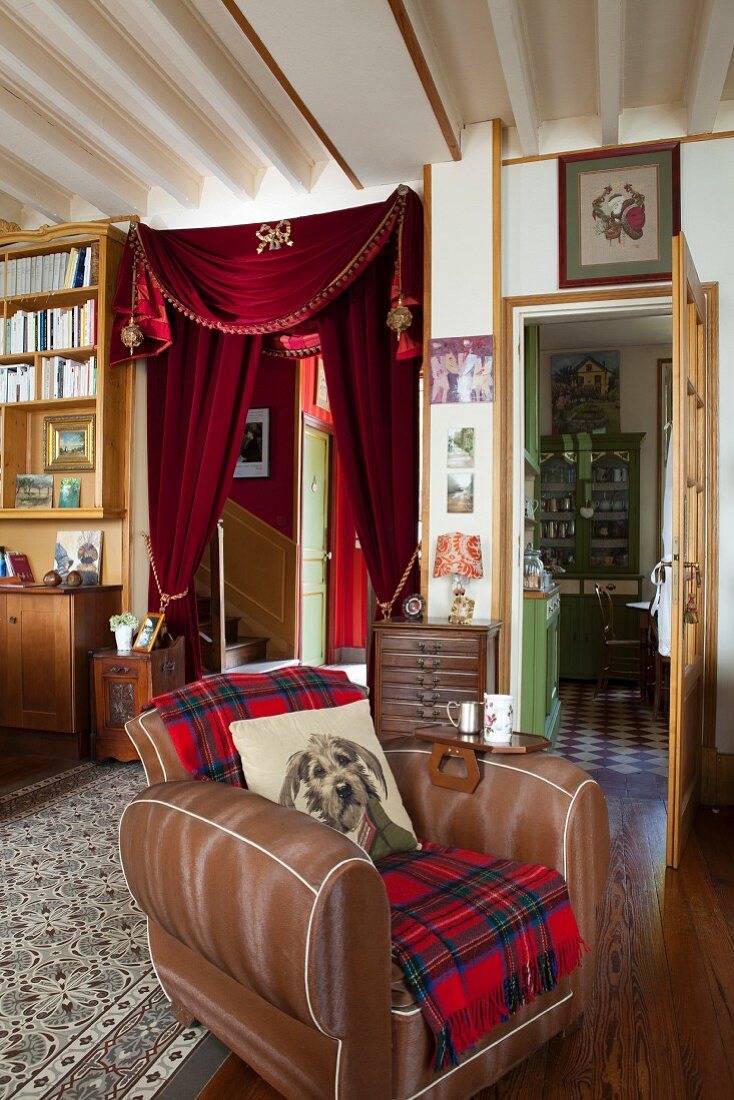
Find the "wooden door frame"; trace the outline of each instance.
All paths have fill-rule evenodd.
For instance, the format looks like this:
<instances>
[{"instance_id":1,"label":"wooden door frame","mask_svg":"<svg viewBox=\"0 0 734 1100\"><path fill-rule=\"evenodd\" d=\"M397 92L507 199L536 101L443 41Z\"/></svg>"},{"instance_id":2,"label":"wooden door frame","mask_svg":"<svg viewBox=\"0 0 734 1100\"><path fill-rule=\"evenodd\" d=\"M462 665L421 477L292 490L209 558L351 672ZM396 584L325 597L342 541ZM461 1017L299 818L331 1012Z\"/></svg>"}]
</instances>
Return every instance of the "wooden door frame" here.
<instances>
[{"instance_id":1,"label":"wooden door frame","mask_svg":"<svg viewBox=\"0 0 734 1100\"><path fill-rule=\"evenodd\" d=\"M297 570L298 584L298 659L302 661L303 589L303 509L305 498L302 488L304 452L305 454L304 437L306 428L310 428L321 433L329 438L327 517L328 528L327 539L328 551L332 556L327 561L325 664L329 664L332 656L332 620L333 610L331 594L332 567L334 551L334 491L335 435L333 425L322 420L310 413L301 411L298 485L299 501L298 524L298 566Z\"/></svg>"},{"instance_id":2,"label":"wooden door frame","mask_svg":"<svg viewBox=\"0 0 734 1100\"><path fill-rule=\"evenodd\" d=\"M516 530L518 504L516 486L518 466L524 464L521 428L523 411L515 400L516 363L520 370L518 343L515 338L515 321L522 322L530 312L538 320L557 311L552 307L561 307L571 315L573 305L578 306L581 314L601 304L611 311L615 302L621 310L631 303L658 303L672 307L672 284L659 285L513 296L503 298L502 325L503 331L498 360L494 431L497 446L494 457L495 468L493 522L497 534L495 554L501 559L497 566L501 583L492 585L492 618L503 620L500 654L499 691L510 691L513 672L519 685L520 668L518 657L513 670L512 657L520 652L522 629L521 607L513 609L521 581L522 551L521 539ZM718 599L719 581L718 558L719 528L718 520L719 394L718 284L704 283L709 331L707 354L707 382L710 386L709 437L711 444L707 461L708 492L706 561L707 591L704 684L704 718L702 756L703 777L711 773L711 756L715 773L716 677L718 658Z\"/></svg>"}]
</instances>

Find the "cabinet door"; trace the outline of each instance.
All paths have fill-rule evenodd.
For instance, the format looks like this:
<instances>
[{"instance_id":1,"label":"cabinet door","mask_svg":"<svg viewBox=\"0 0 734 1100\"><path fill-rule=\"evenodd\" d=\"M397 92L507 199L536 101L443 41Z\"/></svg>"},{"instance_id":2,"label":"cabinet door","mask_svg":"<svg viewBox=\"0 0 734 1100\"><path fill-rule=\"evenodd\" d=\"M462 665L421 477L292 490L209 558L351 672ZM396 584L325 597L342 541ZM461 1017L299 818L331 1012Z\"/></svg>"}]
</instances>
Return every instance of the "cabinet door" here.
<instances>
[{"instance_id":1,"label":"cabinet door","mask_svg":"<svg viewBox=\"0 0 734 1100\"><path fill-rule=\"evenodd\" d=\"M539 528L539 544L543 561L547 568L559 566L572 573L578 570L577 542L580 532L577 508L577 455L572 452L562 453L545 453L541 455Z\"/></svg>"},{"instance_id":2,"label":"cabinet door","mask_svg":"<svg viewBox=\"0 0 734 1100\"><path fill-rule=\"evenodd\" d=\"M142 711L148 701L149 687L147 669L138 662L130 662L130 665L113 663L102 671L95 687L101 692L103 726L103 730L98 730L98 736L101 732L124 734L124 724Z\"/></svg>"},{"instance_id":3,"label":"cabinet door","mask_svg":"<svg viewBox=\"0 0 734 1100\"><path fill-rule=\"evenodd\" d=\"M7 699L4 718L8 725L22 728L63 732L74 732L72 705L70 615L70 599L64 596L35 596L27 592L22 595L6 595L6 608Z\"/></svg>"}]
</instances>

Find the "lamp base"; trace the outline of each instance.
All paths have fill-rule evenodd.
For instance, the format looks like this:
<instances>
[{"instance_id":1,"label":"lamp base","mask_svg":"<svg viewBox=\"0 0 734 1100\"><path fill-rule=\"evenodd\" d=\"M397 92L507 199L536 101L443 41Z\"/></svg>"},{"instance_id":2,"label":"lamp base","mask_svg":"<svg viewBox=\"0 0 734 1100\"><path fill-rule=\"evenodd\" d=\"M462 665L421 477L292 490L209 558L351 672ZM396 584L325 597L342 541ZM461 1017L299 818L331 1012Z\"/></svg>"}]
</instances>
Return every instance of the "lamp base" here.
<instances>
[{"instance_id":1,"label":"lamp base","mask_svg":"<svg viewBox=\"0 0 734 1100\"><path fill-rule=\"evenodd\" d=\"M449 623L459 625L471 623L473 619L475 600L463 594L457 594L454 599L448 619Z\"/></svg>"}]
</instances>

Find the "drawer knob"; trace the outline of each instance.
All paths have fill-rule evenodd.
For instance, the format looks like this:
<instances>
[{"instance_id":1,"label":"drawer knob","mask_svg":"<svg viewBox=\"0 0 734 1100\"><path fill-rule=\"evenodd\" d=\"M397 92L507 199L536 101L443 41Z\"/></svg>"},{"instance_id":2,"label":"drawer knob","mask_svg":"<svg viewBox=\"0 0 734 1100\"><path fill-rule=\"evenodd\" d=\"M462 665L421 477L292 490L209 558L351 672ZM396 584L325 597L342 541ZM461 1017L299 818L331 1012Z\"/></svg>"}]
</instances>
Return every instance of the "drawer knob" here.
<instances>
[{"instance_id":1,"label":"drawer knob","mask_svg":"<svg viewBox=\"0 0 734 1100\"><path fill-rule=\"evenodd\" d=\"M127 674L130 670L128 666L112 665L109 672L116 674Z\"/></svg>"},{"instance_id":2,"label":"drawer knob","mask_svg":"<svg viewBox=\"0 0 734 1100\"><path fill-rule=\"evenodd\" d=\"M17 617L15 616L10 616L8 620L10 624L16 624L17 622Z\"/></svg>"}]
</instances>

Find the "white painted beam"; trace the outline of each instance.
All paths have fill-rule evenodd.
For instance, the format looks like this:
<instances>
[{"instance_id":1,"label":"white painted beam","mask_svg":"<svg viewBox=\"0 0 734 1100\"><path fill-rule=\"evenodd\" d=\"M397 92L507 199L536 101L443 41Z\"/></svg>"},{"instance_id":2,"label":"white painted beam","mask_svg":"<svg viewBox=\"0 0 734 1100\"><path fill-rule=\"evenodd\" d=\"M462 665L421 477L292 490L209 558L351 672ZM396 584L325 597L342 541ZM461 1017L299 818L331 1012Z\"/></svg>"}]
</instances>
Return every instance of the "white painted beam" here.
<instances>
[{"instance_id":1,"label":"white painted beam","mask_svg":"<svg viewBox=\"0 0 734 1100\"><path fill-rule=\"evenodd\" d=\"M601 127L601 143L605 146L619 145L620 116L622 112L624 39L624 27L623 0L597 0L597 53L599 112Z\"/></svg>"},{"instance_id":2,"label":"white painted beam","mask_svg":"<svg viewBox=\"0 0 734 1100\"><path fill-rule=\"evenodd\" d=\"M538 112L535 94L532 83L527 44L522 19L517 0L486 0L489 9L503 72L522 149L525 156L537 155L539 151L538 130Z\"/></svg>"},{"instance_id":3,"label":"white painted beam","mask_svg":"<svg viewBox=\"0 0 734 1100\"><path fill-rule=\"evenodd\" d=\"M0 188L20 203L32 207L53 222L66 222L72 220L71 215L72 194L47 176L30 168L11 155L0 152Z\"/></svg>"},{"instance_id":4,"label":"white painted beam","mask_svg":"<svg viewBox=\"0 0 734 1100\"><path fill-rule=\"evenodd\" d=\"M103 211L110 213L121 210L125 212L146 213L148 189L145 185L88 143L83 142L59 123L55 123L7 87L0 85L0 146L15 154L22 150L23 161L42 173L48 174L50 169L57 180L61 180L71 192L78 194Z\"/></svg>"},{"instance_id":5,"label":"white painted beam","mask_svg":"<svg viewBox=\"0 0 734 1100\"><path fill-rule=\"evenodd\" d=\"M109 98L96 93L61 56L52 52L52 41L33 36L11 19L14 10L4 0L0 5L0 68L12 78L15 85L30 96L49 105L75 127L127 165L150 185L159 185L184 206L193 207L198 204L203 180L183 159L170 152L162 142L114 107Z\"/></svg>"},{"instance_id":6,"label":"white painted beam","mask_svg":"<svg viewBox=\"0 0 734 1100\"><path fill-rule=\"evenodd\" d=\"M734 47L734 2L730 0L704 0L700 13L697 39L687 80L686 99L689 134L710 133L713 129Z\"/></svg>"},{"instance_id":7,"label":"white painted beam","mask_svg":"<svg viewBox=\"0 0 734 1100\"><path fill-rule=\"evenodd\" d=\"M224 183L238 197L254 197L265 166L245 154L242 143L214 126L202 107L183 96L164 74L167 59L165 42L161 44L161 64L155 65L141 52L126 25L124 32L89 0L34 0L32 7L18 11L19 16L41 15L47 22L46 32L52 37L55 27L74 44L74 60L88 80L92 79L117 101L120 108L133 118L154 116L158 118L160 128L176 135L193 151L205 168Z\"/></svg>"},{"instance_id":8,"label":"white painted beam","mask_svg":"<svg viewBox=\"0 0 734 1100\"><path fill-rule=\"evenodd\" d=\"M120 21L136 23L139 42L149 52L159 43L165 43L169 75L179 84L183 76L183 91L192 86L206 104L209 118L220 117L244 140L275 166L295 190L303 192L310 188L313 164L298 142L247 77L194 12L185 0L106 0L106 8Z\"/></svg>"}]
</instances>

